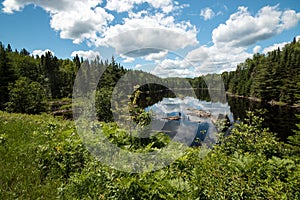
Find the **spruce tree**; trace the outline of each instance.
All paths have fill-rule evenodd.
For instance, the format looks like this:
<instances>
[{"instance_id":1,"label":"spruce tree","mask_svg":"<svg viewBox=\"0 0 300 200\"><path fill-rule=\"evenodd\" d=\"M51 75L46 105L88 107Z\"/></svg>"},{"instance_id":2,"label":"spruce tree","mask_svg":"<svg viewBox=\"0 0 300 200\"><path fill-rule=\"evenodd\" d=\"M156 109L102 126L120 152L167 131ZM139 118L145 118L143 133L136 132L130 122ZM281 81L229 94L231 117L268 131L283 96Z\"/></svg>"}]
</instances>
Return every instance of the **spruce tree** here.
<instances>
[{"instance_id":1,"label":"spruce tree","mask_svg":"<svg viewBox=\"0 0 300 200\"><path fill-rule=\"evenodd\" d=\"M14 72L10 64L10 62L4 47L1 42L0 45L0 95L0 109L3 110L5 106L4 105L8 100L8 87L10 83L14 82Z\"/></svg>"}]
</instances>

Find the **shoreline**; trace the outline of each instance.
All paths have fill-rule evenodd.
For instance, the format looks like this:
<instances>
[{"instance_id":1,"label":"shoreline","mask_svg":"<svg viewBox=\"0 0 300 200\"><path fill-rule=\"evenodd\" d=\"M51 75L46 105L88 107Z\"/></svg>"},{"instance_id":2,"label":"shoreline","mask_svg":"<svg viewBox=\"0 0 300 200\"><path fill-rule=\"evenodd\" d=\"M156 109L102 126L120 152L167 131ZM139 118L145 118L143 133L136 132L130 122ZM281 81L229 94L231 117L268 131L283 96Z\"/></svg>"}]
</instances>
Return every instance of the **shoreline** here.
<instances>
[{"instance_id":1,"label":"shoreline","mask_svg":"<svg viewBox=\"0 0 300 200\"><path fill-rule=\"evenodd\" d=\"M287 103L273 100L266 102L267 103L271 105L272 106L285 106L293 108L300 108L300 104L298 104L288 105ZM258 102L262 102L262 100L258 98L254 97L249 97L241 95L234 94L230 92L227 92L226 90L226 95L227 95L231 97L241 98L248 99L251 101Z\"/></svg>"}]
</instances>

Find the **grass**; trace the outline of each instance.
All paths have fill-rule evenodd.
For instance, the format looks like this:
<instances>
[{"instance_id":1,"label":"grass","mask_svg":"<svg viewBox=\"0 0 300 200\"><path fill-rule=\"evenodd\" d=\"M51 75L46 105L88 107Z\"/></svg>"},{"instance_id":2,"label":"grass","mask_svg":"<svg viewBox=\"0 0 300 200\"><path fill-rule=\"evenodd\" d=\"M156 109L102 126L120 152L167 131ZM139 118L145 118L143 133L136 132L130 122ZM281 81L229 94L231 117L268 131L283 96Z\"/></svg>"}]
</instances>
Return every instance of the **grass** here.
<instances>
[{"instance_id":1,"label":"grass","mask_svg":"<svg viewBox=\"0 0 300 200\"><path fill-rule=\"evenodd\" d=\"M0 199L51 199L56 196L57 190L61 183L61 180L57 179L49 179L45 181L41 179L41 171L39 167L39 162L38 147L43 144L48 143L48 138L44 136L49 129L49 124L58 124L61 128L57 132L65 129L69 129L71 122L56 119L49 115L39 115L9 114L4 112L0 112L0 135L3 139L1 140L0 147Z\"/></svg>"}]
</instances>

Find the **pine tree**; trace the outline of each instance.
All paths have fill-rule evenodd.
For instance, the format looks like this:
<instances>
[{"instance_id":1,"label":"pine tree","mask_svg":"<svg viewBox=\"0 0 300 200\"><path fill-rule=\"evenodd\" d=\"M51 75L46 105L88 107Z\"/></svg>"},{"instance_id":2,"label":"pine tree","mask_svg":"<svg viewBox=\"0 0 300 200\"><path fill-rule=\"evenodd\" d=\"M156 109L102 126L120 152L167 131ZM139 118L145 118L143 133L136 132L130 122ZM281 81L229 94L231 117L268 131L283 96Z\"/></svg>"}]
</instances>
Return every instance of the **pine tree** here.
<instances>
[{"instance_id":1,"label":"pine tree","mask_svg":"<svg viewBox=\"0 0 300 200\"><path fill-rule=\"evenodd\" d=\"M6 50L8 52L12 52L12 49L10 44L8 44Z\"/></svg>"},{"instance_id":2,"label":"pine tree","mask_svg":"<svg viewBox=\"0 0 300 200\"><path fill-rule=\"evenodd\" d=\"M0 45L0 95L0 109L3 110L5 106L4 105L8 100L9 99L8 94L8 87L10 83L14 82L14 72L10 64L9 57L8 59L7 53L4 48L4 47L1 42Z\"/></svg>"},{"instance_id":3,"label":"pine tree","mask_svg":"<svg viewBox=\"0 0 300 200\"><path fill-rule=\"evenodd\" d=\"M76 68L77 66L77 70L80 68L81 64L78 54L76 54L76 55L73 59L73 63L74 61Z\"/></svg>"}]
</instances>

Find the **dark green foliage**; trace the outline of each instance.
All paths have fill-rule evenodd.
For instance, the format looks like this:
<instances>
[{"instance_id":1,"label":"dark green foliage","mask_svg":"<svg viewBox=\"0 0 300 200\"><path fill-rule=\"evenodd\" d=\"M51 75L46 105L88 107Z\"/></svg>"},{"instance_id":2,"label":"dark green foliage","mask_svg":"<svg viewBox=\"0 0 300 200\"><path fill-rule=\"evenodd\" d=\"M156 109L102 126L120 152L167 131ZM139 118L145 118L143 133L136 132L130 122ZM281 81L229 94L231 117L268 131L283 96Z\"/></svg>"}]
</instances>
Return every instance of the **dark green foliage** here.
<instances>
[{"instance_id":1,"label":"dark green foliage","mask_svg":"<svg viewBox=\"0 0 300 200\"><path fill-rule=\"evenodd\" d=\"M46 54L41 56L41 67L43 71L46 78L45 79L45 84L47 85L48 89L48 93L49 97L56 99L56 98L60 98L62 97L60 93L60 85L62 82L63 81L60 76L59 70L60 64L58 59L56 58L58 57L53 56L51 52L46 52Z\"/></svg>"},{"instance_id":2,"label":"dark green foliage","mask_svg":"<svg viewBox=\"0 0 300 200\"><path fill-rule=\"evenodd\" d=\"M244 121L239 124L235 124L235 128L231 132L229 136L223 138L225 141L221 141L221 147L224 153L231 155L235 152L243 153L261 154L270 157L280 154L280 144L275 137L273 133L269 132L269 130L263 127L263 120L261 117L255 116L253 112L248 112L247 117Z\"/></svg>"},{"instance_id":3,"label":"dark green foliage","mask_svg":"<svg viewBox=\"0 0 300 200\"><path fill-rule=\"evenodd\" d=\"M96 91L95 98L96 103L95 104L97 116L98 120L101 121L108 122L113 121L113 115L111 109L111 97L113 88L112 88L106 87L108 88L101 88Z\"/></svg>"},{"instance_id":4,"label":"dark green foliage","mask_svg":"<svg viewBox=\"0 0 300 200\"><path fill-rule=\"evenodd\" d=\"M9 88L9 100L6 104L7 110L11 112L24 113L35 114L47 111L46 93L44 89L40 83L32 81L26 77L22 77L16 81L15 84L10 85Z\"/></svg>"},{"instance_id":5,"label":"dark green foliage","mask_svg":"<svg viewBox=\"0 0 300 200\"><path fill-rule=\"evenodd\" d=\"M99 119L105 121L112 121L112 116L110 102L110 98L113 88L117 82L127 71L112 59L111 64L106 60L104 62L98 58L92 61L84 61L76 55L73 60L67 59L59 59L50 52L46 52L44 55L32 57L26 49L22 49L19 53L18 51L12 52L10 44L5 48L0 42L0 110L8 110L12 112L37 113L45 111L45 103L64 98L71 98L72 96L74 82L80 67L84 65L82 86L87 88L92 84L98 85L97 96L96 94L97 101L96 105ZM94 74L91 70L91 65L99 67L103 72L103 77L87 77ZM21 83L26 85L23 85L27 87L22 88ZM95 81L100 78L99 83ZM34 98L31 96L38 95ZM46 92L46 100L44 97ZM20 98L24 95L24 99ZM16 105L20 102L20 106ZM52 110L56 112L58 110Z\"/></svg>"},{"instance_id":6,"label":"dark green foliage","mask_svg":"<svg viewBox=\"0 0 300 200\"><path fill-rule=\"evenodd\" d=\"M10 52L9 54L8 52L9 62L14 70L15 74L17 78L22 77L26 77L33 81L39 82L41 83L43 77L42 75L42 71L39 65L39 60L37 59L35 59L27 55L23 55L18 53L12 52Z\"/></svg>"},{"instance_id":7,"label":"dark green foliage","mask_svg":"<svg viewBox=\"0 0 300 200\"><path fill-rule=\"evenodd\" d=\"M14 72L13 70L7 54L9 54L5 51L4 47L0 41L0 95L0 108L2 111L5 107L4 105L8 100L8 95L9 91L8 89L9 83L13 82L15 78L14 76Z\"/></svg>"},{"instance_id":8,"label":"dark green foliage","mask_svg":"<svg viewBox=\"0 0 300 200\"><path fill-rule=\"evenodd\" d=\"M296 104L300 102L300 89L299 85L300 79L300 41L295 40L291 43L286 45L282 50L278 49L267 53L267 55L261 54L255 54L252 59L247 59L245 62L238 65L236 71L232 72L224 72L222 75L226 90L234 94L244 95L243 96L260 98L263 101L281 101L290 104Z\"/></svg>"},{"instance_id":9,"label":"dark green foliage","mask_svg":"<svg viewBox=\"0 0 300 200\"><path fill-rule=\"evenodd\" d=\"M300 154L300 123L298 123L297 125L296 123L297 129L298 130L294 130L295 134L291 136L288 137L288 145L290 148L291 149L290 154L289 156L298 158L298 164L300 164L299 156ZM300 115L298 115L297 116L300 120Z\"/></svg>"}]
</instances>

